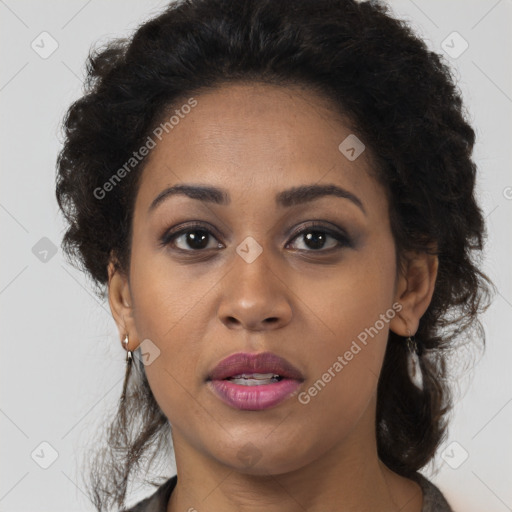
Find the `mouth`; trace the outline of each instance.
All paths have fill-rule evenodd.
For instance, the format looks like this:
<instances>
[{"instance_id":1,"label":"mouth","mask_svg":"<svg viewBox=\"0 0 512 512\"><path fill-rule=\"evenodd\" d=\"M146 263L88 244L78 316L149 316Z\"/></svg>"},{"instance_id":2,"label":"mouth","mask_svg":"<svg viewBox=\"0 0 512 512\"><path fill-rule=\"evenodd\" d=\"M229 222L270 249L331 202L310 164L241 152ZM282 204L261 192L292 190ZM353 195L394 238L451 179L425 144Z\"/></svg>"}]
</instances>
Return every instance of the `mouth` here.
<instances>
[{"instance_id":1,"label":"mouth","mask_svg":"<svg viewBox=\"0 0 512 512\"><path fill-rule=\"evenodd\" d=\"M207 385L223 402L237 409L246 410L261 410L273 407L294 395L305 379L300 371L294 366L283 358L269 352L255 354L243 353L234 354L223 360L211 371L207 378Z\"/></svg>"}]
</instances>

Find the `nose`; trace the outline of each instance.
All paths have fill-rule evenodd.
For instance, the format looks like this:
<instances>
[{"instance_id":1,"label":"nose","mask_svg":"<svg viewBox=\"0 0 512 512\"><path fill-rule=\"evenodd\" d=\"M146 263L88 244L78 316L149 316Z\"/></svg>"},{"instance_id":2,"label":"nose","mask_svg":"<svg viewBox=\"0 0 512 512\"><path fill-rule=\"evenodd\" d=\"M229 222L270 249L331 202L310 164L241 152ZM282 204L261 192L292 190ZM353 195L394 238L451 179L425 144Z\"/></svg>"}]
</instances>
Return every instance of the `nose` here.
<instances>
[{"instance_id":1,"label":"nose","mask_svg":"<svg viewBox=\"0 0 512 512\"><path fill-rule=\"evenodd\" d=\"M254 331L277 329L282 327L289 323L292 317L292 308L289 299L291 292L282 278L276 265L272 263L265 250L250 264L237 254L232 268L222 281L222 299L219 306L218 315L221 321L230 329L242 329Z\"/></svg>"}]
</instances>

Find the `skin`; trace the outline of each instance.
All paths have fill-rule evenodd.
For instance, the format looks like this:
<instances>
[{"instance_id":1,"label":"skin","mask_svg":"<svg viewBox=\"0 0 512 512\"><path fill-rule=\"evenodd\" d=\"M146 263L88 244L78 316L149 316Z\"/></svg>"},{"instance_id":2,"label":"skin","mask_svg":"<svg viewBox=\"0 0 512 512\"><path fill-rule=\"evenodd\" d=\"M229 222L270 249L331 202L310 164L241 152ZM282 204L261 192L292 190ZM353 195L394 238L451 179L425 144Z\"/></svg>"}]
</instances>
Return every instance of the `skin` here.
<instances>
[{"instance_id":1,"label":"skin","mask_svg":"<svg viewBox=\"0 0 512 512\"><path fill-rule=\"evenodd\" d=\"M179 481L168 503L167 512L195 510L203 512L223 511L316 512L329 510L421 512L422 494L419 485L390 471L377 457L375 418L377 382L390 329L402 336L415 333L432 297L438 266L437 256L410 253L403 273L398 272L385 191L370 173L371 156L369 147L353 162L343 156L337 146L351 133L348 122L337 114L325 98L303 88L241 83L228 85L194 96L198 104L152 149L137 193L134 213L131 264L126 276L109 265L109 302L122 339L128 333L130 351L148 338L161 352L145 369L154 396L171 425ZM271 351L289 360L306 378L299 391L307 390L351 345L358 335L377 321L396 302L403 308L368 343L307 405L292 397L264 411L241 411L224 404L208 388L204 379L218 362L232 353ZM276 206L274 195L293 186L329 183L342 187L360 198L366 212L346 198L327 196L290 207ZM150 203L166 187L185 183L225 187L232 201L226 205L207 203L181 195L172 195L148 214ZM163 248L158 240L167 229L192 221L202 221L211 233L206 249L196 249L183 234ZM341 246L328 232L324 246L312 246L299 232L308 220L347 232L353 245ZM262 253L250 264L236 253L236 248L249 235L261 245ZM257 455L255 464L250 464L238 454L247 448Z\"/></svg>"}]
</instances>

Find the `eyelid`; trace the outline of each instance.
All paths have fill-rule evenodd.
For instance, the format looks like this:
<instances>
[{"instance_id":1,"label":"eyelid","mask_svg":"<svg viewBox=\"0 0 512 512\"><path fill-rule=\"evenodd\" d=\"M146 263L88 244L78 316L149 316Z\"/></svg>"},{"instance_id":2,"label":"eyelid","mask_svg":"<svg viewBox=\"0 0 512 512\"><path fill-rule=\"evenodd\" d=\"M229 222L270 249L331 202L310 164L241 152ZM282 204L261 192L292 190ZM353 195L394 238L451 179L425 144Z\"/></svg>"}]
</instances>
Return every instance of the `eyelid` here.
<instances>
[{"instance_id":1,"label":"eyelid","mask_svg":"<svg viewBox=\"0 0 512 512\"><path fill-rule=\"evenodd\" d=\"M327 233L333 235L342 236L350 240L349 234L343 229L328 221L307 221L302 224L289 235L292 239L297 236L308 230L308 229L313 230L321 231L322 230Z\"/></svg>"}]
</instances>

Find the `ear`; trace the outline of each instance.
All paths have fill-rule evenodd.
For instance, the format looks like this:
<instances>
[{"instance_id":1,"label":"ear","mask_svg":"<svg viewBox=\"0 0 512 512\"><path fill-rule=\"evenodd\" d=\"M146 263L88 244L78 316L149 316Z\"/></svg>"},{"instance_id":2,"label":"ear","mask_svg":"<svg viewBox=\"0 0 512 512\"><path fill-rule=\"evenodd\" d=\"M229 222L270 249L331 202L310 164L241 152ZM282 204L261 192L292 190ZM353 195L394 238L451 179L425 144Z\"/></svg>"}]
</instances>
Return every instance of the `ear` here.
<instances>
[{"instance_id":1,"label":"ear","mask_svg":"<svg viewBox=\"0 0 512 512\"><path fill-rule=\"evenodd\" d=\"M438 258L437 254L431 254L424 252L416 252L406 255L404 264L400 270L398 275L395 295L395 302L399 302L402 306L401 310L390 322L390 329L397 334L404 337L415 334L418 329L420 319L426 311L431 301L437 276L438 266Z\"/></svg>"},{"instance_id":2,"label":"ear","mask_svg":"<svg viewBox=\"0 0 512 512\"><path fill-rule=\"evenodd\" d=\"M108 266L108 291L109 303L112 314L117 325L121 338L122 342L127 334L129 343L127 349L133 351L139 346L139 337L135 325L133 303L128 278L116 266L112 258Z\"/></svg>"}]
</instances>

